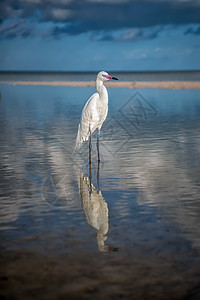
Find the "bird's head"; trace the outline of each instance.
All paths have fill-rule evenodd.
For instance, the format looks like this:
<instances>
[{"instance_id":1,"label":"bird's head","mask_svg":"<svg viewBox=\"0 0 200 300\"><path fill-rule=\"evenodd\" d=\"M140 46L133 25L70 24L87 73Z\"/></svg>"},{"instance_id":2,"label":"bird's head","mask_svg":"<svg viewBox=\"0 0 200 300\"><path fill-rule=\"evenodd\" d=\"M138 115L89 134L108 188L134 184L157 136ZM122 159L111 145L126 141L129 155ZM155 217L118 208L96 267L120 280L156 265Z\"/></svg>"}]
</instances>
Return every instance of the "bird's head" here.
<instances>
[{"instance_id":1,"label":"bird's head","mask_svg":"<svg viewBox=\"0 0 200 300\"><path fill-rule=\"evenodd\" d=\"M118 80L117 78L110 75L106 72L104 71L102 71L98 73L97 78L98 79L103 81L107 81L111 79Z\"/></svg>"}]
</instances>

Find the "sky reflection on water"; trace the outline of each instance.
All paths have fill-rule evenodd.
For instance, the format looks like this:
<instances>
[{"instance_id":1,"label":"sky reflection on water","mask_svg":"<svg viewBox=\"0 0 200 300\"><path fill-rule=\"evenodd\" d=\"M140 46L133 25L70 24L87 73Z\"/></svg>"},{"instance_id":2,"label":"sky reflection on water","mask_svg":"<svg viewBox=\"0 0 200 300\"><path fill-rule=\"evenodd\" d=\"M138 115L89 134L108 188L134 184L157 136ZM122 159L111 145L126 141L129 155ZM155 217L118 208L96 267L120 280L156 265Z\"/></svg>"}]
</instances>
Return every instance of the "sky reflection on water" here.
<instances>
[{"instance_id":1,"label":"sky reflection on water","mask_svg":"<svg viewBox=\"0 0 200 300\"><path fill-rule=\"evenodd\" d=\"M199 134L200 114L199 91L145 90L138 91L125 89L109 89L109 116L102 129L100 150L101 154L101 163L99 171L100 193L98 194L96 143L95 133L93 139L91 179L93 201L88 200L91 195L89 189L88 144L84 144L80 153L73 153L81 109L93 88L1 86L2 100L0 107L0 154L1 158L0 173L1 197L1 232L2 244L5 249L33 249L46 253L74 253L79 252L96 253L98 248L101 252L106 249L104 243L112 250L119 250L116 255L126 261L125 254L133 258L138 255L153 262L159 254L164 257L163 263L175 258L190 266L196 277L194 254L200 250L200 204L199 200L200 190L200 166L199 162L200 148L200 138ZM150 266L158 272L156 263ZM99 197L99 203L96 207L95 200Z\"/></svg>"},{"instance_id":2,"label":"sky reflection on water","mask_svg":"<svg viewBox=\"0 0 200 300\"><path fill-rule=\"evenodd\" d=\"M132 215L124 212L129 211L135 201L139 205L157 207L158 213L176 226L195 245L199 247L199 228L198 224L200 211L199 200L200 188L199 184L200 166L198 162L200 147L199 127L200 117L199 91L186 91L154 90L136 91L124 89L110 89L109 116L102 129L101 146L101 181L102 191L116 193L119 199L115 202L111 201L114 210L118 209L120 215L124 214L127 225ZM34 87L2 86L1 121L1 159L2 221L6 228L17 228L17 221L21 215L28 212L34 216L45 209L49 210L47 205L60 208L65 207L65 212L80 210L80 198L78 188L78 178L82 172L88 177L88 144L84 145L80 154L72 154L81 110L85 100L92 89L88 88ZM93 157L94 163L96 158L95 134L93 140ZM121 199L125 195L129 195L124 203ZM117 222L117 216L111 222Z\"/></svg>"}]
</instances>

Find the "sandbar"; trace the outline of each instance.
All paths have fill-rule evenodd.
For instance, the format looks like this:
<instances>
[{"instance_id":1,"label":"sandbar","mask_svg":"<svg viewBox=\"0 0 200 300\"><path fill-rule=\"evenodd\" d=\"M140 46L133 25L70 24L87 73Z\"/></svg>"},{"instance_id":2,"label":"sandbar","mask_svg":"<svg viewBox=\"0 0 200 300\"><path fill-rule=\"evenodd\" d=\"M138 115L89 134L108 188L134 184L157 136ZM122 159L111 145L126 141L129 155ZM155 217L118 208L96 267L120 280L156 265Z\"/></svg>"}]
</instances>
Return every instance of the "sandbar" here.
<instances>
[{"instance_id":1,"label":"sandbar","mask_svg":"<svg viewBox=\"0 0 200 300\"><path fill-rule=\"evenodd\" d=\"M117 82L107 82L104 84L108 87L117 88L123 88L142 89L146 88L163 89L200 89L200 81L119 81ZM95 82L93 81L1 81L0 84L19 85L23 85L44 86L61 86L82 87L91 87L95 86Z\"/></svg>"}]
</instances>

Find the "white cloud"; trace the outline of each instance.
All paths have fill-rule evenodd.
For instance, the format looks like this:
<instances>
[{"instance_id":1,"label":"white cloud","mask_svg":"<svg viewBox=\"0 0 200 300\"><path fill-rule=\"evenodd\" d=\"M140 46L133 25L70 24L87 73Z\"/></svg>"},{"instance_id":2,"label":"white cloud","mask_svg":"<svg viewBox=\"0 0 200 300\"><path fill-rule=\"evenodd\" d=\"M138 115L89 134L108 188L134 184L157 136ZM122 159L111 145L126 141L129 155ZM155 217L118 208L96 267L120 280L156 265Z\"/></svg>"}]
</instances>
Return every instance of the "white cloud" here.
<instances>
[{"instance_id":1,"label":"white cloud","mask_svg":"<svg viewBox=\"0 0 200 300\"><path fill-rule=\"evenodd\" d=\"M116 39L124 41L130 40L137 39L141 32L142 31L137 28L131 28L126 30L121 34L116 38Z\"/></svg>"},{"instance_id":2,"label":"white cloud","mask_svg":"<svg viewBox=\"0 0 200 300\"><path fill-rule=\"evenodd\" d=\"M53 18L59 21L65 21L69 18L72 17L73 14L71 10L67 9L55 8L51 10L51 15L52 13Z\"/></svg>"},{"instance_id":3,"label":"white cloud","mask_svg":"<svg viewBox=\"0 0 200 300\"><path fill-rule=\"evenodd\" d=\"M148 54L146 50L142 49L138 49L134 50L128 51L123 51L123 53L122 53L126 60L127 59L142 59L147 58Z\"/></svg>"},{"instance_id":4,"label":"white cloud","mask_svg":"<svg viewBox=\"0 0 200 300\"><path fill-rule=\"evenodd\" d=\"M124 4L132 1L128 0L86 0L86 2L95 3L111 4Z\"/></svg>"}]
</instances>

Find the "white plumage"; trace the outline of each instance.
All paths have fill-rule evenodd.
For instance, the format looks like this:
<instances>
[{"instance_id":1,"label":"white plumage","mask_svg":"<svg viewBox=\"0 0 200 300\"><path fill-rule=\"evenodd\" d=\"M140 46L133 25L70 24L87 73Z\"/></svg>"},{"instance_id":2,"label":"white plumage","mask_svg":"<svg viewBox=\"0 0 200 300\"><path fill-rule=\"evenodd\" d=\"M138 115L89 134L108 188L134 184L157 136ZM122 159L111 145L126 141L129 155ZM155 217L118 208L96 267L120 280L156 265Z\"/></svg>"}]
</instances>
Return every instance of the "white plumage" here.
<instances>
[{"instance_id":1,"label":"white plumage","mask_svg":"<svg viewBox=\"0 0 200 300\"><path fill-rule=\"evenodd\" d=\"M98 73L96 80L96 88L97 92L92 95L88 100L85 105L82 111L81 118L78 128L78 132L76 140L76 144L75 149L80 149L82 142L87 141L90 136L97 128L98 130L97 146L98 148L99 136L100 130L107 116L108 110L108 95L107 90L103 83L109 80L109 79L113 79L117 80L118 79L110 75L106 72L102 71Z\"/></svg>"}]
</instances>

